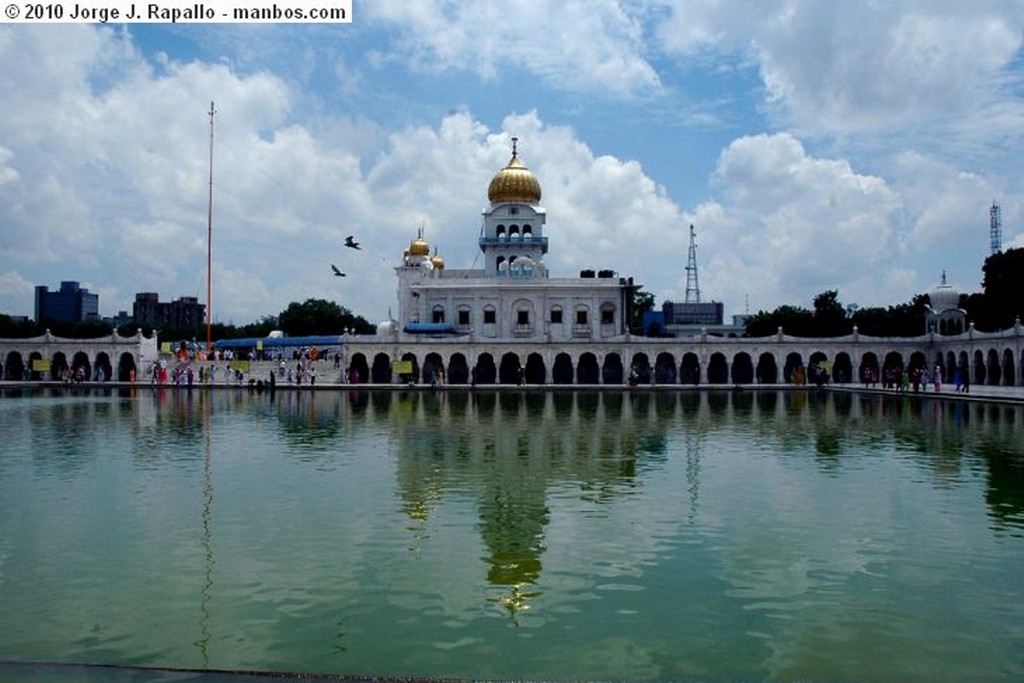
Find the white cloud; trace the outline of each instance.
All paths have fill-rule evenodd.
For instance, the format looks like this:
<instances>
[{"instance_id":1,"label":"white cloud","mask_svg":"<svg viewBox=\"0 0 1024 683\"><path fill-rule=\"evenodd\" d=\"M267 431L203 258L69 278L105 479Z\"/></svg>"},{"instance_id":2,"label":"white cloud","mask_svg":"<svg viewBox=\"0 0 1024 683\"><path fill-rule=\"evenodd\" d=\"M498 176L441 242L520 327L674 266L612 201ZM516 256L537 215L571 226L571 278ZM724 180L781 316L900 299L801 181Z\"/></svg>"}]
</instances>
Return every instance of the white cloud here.
<instances>
[{"instance_id":1,"label":"white cloud","mask_svg":"<svg viewBox=\"0 0 1024 683\"><path fill-rule=\"evenodd\" d=\"M398 51L415 69L468 71L490 80L508 71L525 70L534 73L554 87L570 91L596 91L612 97L636 95L657 90L660 86L658 75L644 55L643 26L621 3L610 0L596 0L592 2L562 2L554 0L538 0L530 2L497 3L486 0L464 0L428 3L409 3L402 0L383 0L365 6L367 19L396 27L401 36L397 43Z\"/></svg>"},{"instance_id":2,"label":"white cloud","mask_svg":"<svg viewBox=\"0 0 1024 683\"><path fill-rule=\"evenodd\" d=\"M818 133L846 135L857 132L928 128L923 123L940 124L954 130L963 126L963 119L990 115L989 106L1003 99L1009 67L1024 42L1024 18L1015 2L955 3L924 0L878 3L833 3L748 0L726 3L709 0L681 0L665 3L671 8L667 19L657 29L662 47L684 61L704 53L746 53L756 59L771 104L799 129ZM1009 118L1019 126L1023 110L1018 97Z\"/></svg>"}]
</instances>

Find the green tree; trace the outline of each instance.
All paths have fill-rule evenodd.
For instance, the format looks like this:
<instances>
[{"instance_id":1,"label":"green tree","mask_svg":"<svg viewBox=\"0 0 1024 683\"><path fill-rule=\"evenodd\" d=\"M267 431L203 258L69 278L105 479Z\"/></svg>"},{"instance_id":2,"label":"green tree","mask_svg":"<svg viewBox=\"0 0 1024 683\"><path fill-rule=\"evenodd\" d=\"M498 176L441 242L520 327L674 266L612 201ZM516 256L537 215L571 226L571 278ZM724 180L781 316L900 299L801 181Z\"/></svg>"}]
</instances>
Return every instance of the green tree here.
<instances>
[{"instance_id":1,"label":"green tree","mask_svg":"<svg viewBox=\"0 0 1024 683\"><path fill-rule=\"evenodd\" d=\"M358 334L372 333L376 328L360 316L356 316L347 309L335 303L320 299L311 298L302 303L292 302L278 317L279 329L290 336L300 336L342 334L348 327Z\"/></svg>"},{"instance_id":2,"label":"green tree","mask_svg":"<svg viewBox=\"0 0 1024 683\"><path fill-rule=\"evenodd\" d=\"M837 290L828 290L815 297L813 301L814 309L809 337L833 337L849 334L852 330L852 324L847 317L847 312L839 300Z\"/></svg>"},{"instance_id":3,"label":"green tree","mask_svg":"<svg viewBox=\"0 0 1024 683\"><path fill-rule=\"evenodd\" d=\"M640 335L644 334L643 322L644 314L655 309L655 298L653 294L638 288L633 291L631 311L630 329L632 333Z\"/></svg>"},{"instance_id":4,"label":"green tree","mask_svg":"<svg viewBox=\"0 0 1024 683\"><path fill-rule=\"evenodd\" d=\"M760 311L749 319L745 327L746 335L750 337L762 337L776 334L781 326L785 334L796 336L809 336L813 324L814 314L807 309L786 304L778 307L772 312Z\"/></svg>"},{"instance_id":5,"label":"green tree","mask_svg":"<svg viewBox=\"0 0 1024 683\"><path fill-rule=\"evenodd\" d=\"M969 296L967 312L979 329L987 331L1003 330L1011 327L1017 317L1024 317L1024 249L1014 248L988 256L983 266L983 278L984 296Z\"/></svg>"}]
</instances>

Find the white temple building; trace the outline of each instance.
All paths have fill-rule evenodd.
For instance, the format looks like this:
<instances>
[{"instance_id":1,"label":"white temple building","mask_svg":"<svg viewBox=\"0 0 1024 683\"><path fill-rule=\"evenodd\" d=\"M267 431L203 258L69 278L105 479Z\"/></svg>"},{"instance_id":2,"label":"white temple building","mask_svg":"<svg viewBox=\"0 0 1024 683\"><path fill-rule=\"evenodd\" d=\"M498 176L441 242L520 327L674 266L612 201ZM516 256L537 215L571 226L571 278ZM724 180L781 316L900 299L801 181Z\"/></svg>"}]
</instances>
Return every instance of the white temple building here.
<instances>
[{"instance_id":1,"label":"white temple building","mask_svg":"<svg viewBox=\"0 0 1024 683\"><path fill-rule=\"evenodd\" d=\"M540 204L542 193L538 179L518 158L517 138L513 138L512 156L507 165L496 173L488 188L489 205L482 211L482 225L478 241L485 266L481 269L447 269L443 258L431 249L420 230L404 253L402 264L398 268L398 319L383 326L379 331L403 342L417 336L468 335L474 341L512 341L550 342L611 340L628 334L634 286L631 278L620 278L612 270L583 270L579 277L565 278L550 277L544 260L549 248L545 210Z\"/></svg>"}]
</instances>

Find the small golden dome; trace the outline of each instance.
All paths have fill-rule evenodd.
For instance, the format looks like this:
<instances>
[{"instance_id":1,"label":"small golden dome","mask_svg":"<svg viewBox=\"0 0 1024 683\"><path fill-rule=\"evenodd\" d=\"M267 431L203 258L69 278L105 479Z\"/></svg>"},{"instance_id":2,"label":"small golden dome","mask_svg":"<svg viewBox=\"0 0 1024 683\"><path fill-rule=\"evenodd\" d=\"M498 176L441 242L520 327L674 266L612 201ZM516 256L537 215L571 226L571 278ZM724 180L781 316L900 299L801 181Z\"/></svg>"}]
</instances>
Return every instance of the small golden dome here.
<instances>
[{"instance_id":1,"label":"small golden dome","mask_svg":"<svg viewBox=\"0 0 1024 683\"><path fill-rule=\"evenodd\" d=\"M488 198L492 204L504 202L520 202L532 204L539 204L541 197L541 188L538 180L518 158L516 146L517 138L513 137L513 149L512 156L508 164L493 177L488 188Z\"/></svg>"},{"instance_id":2,"label":"small golden dome","mask_svg":"<svg viewBox=\"0 0 1024 683\"><path fill-rule=\"evenodd\" d=\"M435 248L435 252L431 260L434 269L443 270L445 266L445 262L443 257L437 253Z\"/></svg>"}]
</instances>

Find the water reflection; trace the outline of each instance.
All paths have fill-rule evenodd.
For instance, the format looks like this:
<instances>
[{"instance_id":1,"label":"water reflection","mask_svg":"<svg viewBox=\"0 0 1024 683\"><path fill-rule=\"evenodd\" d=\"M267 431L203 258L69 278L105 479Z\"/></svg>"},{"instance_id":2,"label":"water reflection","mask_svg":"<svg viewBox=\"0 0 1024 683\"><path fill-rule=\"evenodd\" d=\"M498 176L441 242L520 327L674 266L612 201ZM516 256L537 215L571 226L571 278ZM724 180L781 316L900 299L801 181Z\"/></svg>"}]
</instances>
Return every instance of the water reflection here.
<instances>
[{"instance_id":1,"label":"water reflection","mask_svg":"<svg viewBox=\"0 0 1024 683\"><path fill-rule=\"evenodd\" d=\"M91 559L80 575L170 569L181 576L168 603L193 605L187 640L196 665L292 667L320 656L318 668L379 672L398 655L373 641L423 637L428 643L406 674L453 673L461 655L511 659L519 641L502 641L501 631L551 640L552 653L538 657L534 668L467 669L500 677L569 677L590 660L624 668L593 671L618 678L678 678L715 670L691 664L703 652L734 653L737 677L845 679L869 669L887 641L929 652L925 640L941 640L938 599L972 581L1011 593L998 542L1024 537L1024 421L1021 407L906 397L807 392L282 391L278 392L142 390L130 395L3 394L0 410L14 447L0 462L0 518L11 519L43 493L85 490L68 517L109 496L110 528L124 535L123 569ZM9 571L12 556L52 563L9 522L0 531L0 569ZM134 635L125 627L106 642L82 647L86 655L108 656ZM995 615L1005 638L1006 609L989 592L978 598L978 614ZM56 605L106 588L75 583L76 593L43 610L51 625L63 618ZM567 672L546 669L558 647L575 653ZM41 538L60 539L61 528L49 518L35 525ZM18 599L21 585L0 572L0 586ZM905 594L919 612L892 605ZM14 607L0 615L14 624ZM965 556L977 564L961 573Z\"/></svg>"}]
</instances>

